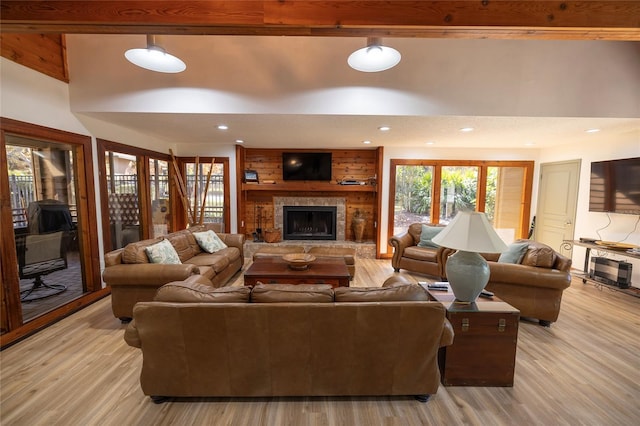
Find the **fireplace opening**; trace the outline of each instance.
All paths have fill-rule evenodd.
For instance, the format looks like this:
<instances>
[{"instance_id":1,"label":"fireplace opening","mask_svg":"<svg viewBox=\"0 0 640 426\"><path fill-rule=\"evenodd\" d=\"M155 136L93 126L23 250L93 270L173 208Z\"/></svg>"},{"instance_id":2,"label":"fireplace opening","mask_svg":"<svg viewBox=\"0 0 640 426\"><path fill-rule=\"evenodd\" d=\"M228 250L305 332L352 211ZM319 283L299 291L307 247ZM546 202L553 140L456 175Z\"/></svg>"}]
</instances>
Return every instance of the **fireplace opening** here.
<instances>
[{"instance_id":1,"label":"fireplace opening","mask_svg":"<svg viewBox=\"0 0 640 426\"><path fill-rule=\"evenodd\" d=\"M288 240L336 240L336 225L337 207L333 206L283 206L283 239Z\"/></svg>"}]
</instances>

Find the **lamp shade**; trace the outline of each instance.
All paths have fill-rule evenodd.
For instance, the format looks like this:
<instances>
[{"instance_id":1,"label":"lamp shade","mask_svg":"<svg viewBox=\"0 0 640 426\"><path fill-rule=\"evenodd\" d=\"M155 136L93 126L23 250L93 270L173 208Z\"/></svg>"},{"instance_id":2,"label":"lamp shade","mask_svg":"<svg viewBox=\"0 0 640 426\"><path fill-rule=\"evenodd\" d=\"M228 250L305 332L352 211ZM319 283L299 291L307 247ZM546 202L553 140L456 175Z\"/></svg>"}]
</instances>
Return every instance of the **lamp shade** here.
<instances>
[{"instance_id":1,"label":"lamp shade","mask_svg":"<svg viewBox=\"0 0 640 426\"><path fill-rule=\"evenodd\" d=\"M350 55L347 61L350 67L356 70L364 72L377 72L386 70L392 68L400 62L401 58L401 54L396 50L390 47L383 46L380 39L376 38L368 38L367 42L367 46L357 50Z\"/></svg>"},{"instance_id":2,"label":"lamp shade","mask_svg":"<svg viewBox=\"0 0 640 426\"><path fill-rule=\"evenodd\" d=\"M473 303L489 281L490 275L490 269L485 259L479 253L498 253L506 250L507 246L500 238L490 224L484 213L474 212L459 212L454 218L432 241L435 243L458 251L447 259L445 268L448 281L457 301L465 303Z\"/></svg>"},{"instance_id":3,"label":"lamp shade","mask_svg":"<svg viewBox=\"0 0 640 426\"><path fill-rule=\"evenodd\" d=\"M484 213L476 212L459 212L449 224L436 236L431 240L436 244L453 249L479 253L499 253L507 250L507 245L502 241L489 222Z\"/></svg>"},{"instance_id":4,"label":"lamp shade","mask_svg":"<svg viewBox=\"0 0 640 426\"><path fill-rule=\"evenodd\" d=\"M178 73L186 70L186 64L180 59L166 52L163 48L156 44L154 36L147 36L147 47L130 49L125 52L125 58L132 63L142 68L156 72L167 73Z\"/></svg>"}]
</instances>

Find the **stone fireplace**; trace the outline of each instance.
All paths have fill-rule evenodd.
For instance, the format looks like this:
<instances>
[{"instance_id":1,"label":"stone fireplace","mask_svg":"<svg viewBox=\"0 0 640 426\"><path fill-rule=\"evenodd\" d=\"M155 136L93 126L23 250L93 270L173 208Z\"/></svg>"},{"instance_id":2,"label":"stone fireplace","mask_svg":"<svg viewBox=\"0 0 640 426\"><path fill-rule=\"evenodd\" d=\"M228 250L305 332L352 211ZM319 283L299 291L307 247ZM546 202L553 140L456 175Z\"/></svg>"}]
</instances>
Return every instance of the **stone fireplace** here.
<instances>
[{"instance_id":1,"label":"stone fireplace","mask_svg":"<svg viewBox=\"0 0 640 426\"><path fill-rule=\"evenodd\" d=\"M336 212L337 208L334 206L283 206L283 229L282 234L284 240L336 240Z\"/></svg>"},{"instance_id":2,"label":"stone fireplace","mask_svg":"<svg viewBox=\"0 0 640 426\"><path fill-rule=\"evenodd\" d=\"M283 239L306 240L326 240L345 241L346 216L346 203L345 198L333 197L274 197L274 226L283 230Z\"/></svg>"}]
</instances>

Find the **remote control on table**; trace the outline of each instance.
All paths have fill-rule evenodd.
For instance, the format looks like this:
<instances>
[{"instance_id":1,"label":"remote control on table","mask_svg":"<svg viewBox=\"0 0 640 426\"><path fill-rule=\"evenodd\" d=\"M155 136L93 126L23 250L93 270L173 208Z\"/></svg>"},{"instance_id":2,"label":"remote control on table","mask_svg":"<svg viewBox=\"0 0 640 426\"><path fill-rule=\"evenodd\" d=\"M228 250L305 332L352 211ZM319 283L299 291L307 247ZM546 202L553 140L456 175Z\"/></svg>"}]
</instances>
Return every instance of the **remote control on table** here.
<instances>
[{"instance_id":1,"label":"remote control on table","mask_svg":"<svg viewBox=\"0 0 640 426\"><path fill-rule=\"evenodd\" d=\"M482 290L479 296L481 297L488 298L492 298L494 295L494 293L486 290Z\"/></svg>"}]
</instances>

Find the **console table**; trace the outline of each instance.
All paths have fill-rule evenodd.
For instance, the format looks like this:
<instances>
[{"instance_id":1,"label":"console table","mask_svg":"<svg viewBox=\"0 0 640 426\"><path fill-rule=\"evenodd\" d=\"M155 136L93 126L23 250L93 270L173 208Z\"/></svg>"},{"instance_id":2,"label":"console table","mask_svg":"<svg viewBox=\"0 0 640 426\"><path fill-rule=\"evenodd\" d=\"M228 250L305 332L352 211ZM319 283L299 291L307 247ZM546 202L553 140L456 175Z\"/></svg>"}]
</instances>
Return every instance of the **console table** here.
<instances>
[{"instance_id":1,"label":"console table","mask_svg":"<svg viewBox=\"0 0 640 426\"><path fill-rule=\"evenodd\" d=\"M442 378L442 383L447 386L513 386L520 312L514 307L494 296L490 299L480 298L474 303L463 303L455 302L455 297L451 291L434 290L428 289L427 284L420 284L427 292L430 299L441 302L446 307L446 315L454 329L455 336L453 345L440 348L438 362Z\"/></svg>"},{"instance_id":2,"label":"console table","mask_svg":"<svg viewBox=\"0 0 640 426\"><path fill-rule=\"evenodd\" d=\"M629 258L640 259L640 254L632 253L625 250L615 249L609 248L605 246L590 242L585 242L578 240L564 240L562 244L562 249L571 250L573 246L580 246L586 248L583 271L583 276L582 280L585 284L589 276L589 263L591 250L594 249L599 251L618 255Z\"/></svg>"}]
</instances>

